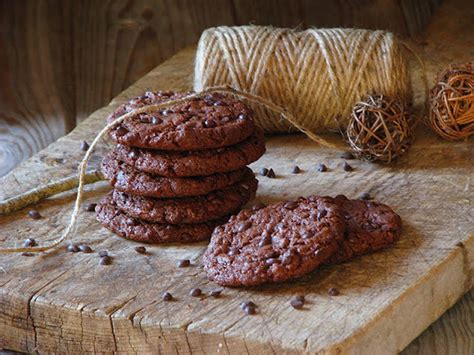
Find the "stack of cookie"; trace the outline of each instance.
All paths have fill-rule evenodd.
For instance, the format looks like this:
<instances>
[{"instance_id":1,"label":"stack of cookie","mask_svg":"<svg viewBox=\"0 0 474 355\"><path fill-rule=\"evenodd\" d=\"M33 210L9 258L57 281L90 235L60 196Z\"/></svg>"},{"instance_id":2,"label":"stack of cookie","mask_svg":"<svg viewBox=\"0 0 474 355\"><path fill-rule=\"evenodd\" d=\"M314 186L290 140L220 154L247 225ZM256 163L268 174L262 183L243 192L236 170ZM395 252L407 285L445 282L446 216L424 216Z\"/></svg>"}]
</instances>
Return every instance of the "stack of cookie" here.
<instances>
[{"instance_id":1,"label":"stack of cookie","mask_svg":"<svg viewBox=\"0 0 474 355\"><path fill-rule=\"evenodd\" d=\"M102 171L114 188L96 207L97 218L106 227L121 236L136 241L153 243L172 242L189 242L208 239L216 225L224 223L230 214L238 212L245 203L254 198L258 183L250 169L246 165L258 159L265 151L263 136L255 127L250 109L242 102L226 95L213 94L193 99L156 112L137 115L118 124L111 132L110 137L119 144L102 161ZM131 100L120 107L108 118L109 122L139 107L181 98L190 93L148 92L142 96Z\"/></svg>"},{"instance_id":2,"label":"stack of cookie","mask_svg":"<svg viewBox=\"0 0 474 355\"><path fill-rule=\"evenodd\" d=\"M275 204L265 207L260 205L258 209L244 210L234 216L225 224L215 229L204 257L204 267L210 279L224 286L252 286L265 283L280 282L303 276L313 271L320 265L340 263L373 251L386 247L398 239L401 233L401 219L391 208L380 203L362 200L349 200L343 194L334 198L315 196Z\"/></svg>"}]
</instances>

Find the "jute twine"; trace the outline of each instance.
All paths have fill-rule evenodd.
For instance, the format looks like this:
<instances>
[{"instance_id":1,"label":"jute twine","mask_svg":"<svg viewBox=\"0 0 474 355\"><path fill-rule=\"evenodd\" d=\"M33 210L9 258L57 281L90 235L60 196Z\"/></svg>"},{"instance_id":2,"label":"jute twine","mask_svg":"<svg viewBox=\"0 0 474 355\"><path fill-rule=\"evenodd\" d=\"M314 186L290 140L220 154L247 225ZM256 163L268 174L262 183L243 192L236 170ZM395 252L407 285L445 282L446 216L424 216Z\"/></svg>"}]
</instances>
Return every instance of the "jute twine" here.
<instances>
[{"instance_id":1,"label":"jute twine","mask_svg":"<svg viewBox=\"0 0 474 355\"><path fill-rule=\"evenodd\" d=\"M84 192L84 186L88 183L92 183L101 180L101 176L99 172L86 173L87 165L95 148L105 134L111 129L121 122L127 119L142 113L149 113L158 111L160 109L176 105L197 97L201 97L214 92L231 94L241 99L262 106L278 115L302 131L315 141L326 146L334 147L333 145L301 126L292 114L281 107L261 97L227 87L212 87L197 93L191 94L180 99L164 101L158 104L150 105L135 109L117 118L112 122L108 124L99 132L90 145L83 158L79 166L77 185L77 195L68 225L60 237L43 246L29 247L0 248L0 253L33 252L41 252L49 250L59 245L72 236L80 211L81 204ZM24 194L8 200L0 202L0 215L6 214L20 209L31 203L37 202L41 199L72 188L74 184L74 179L70 178L62 179L63 183L54 183L40 189L34 189ZM42 196L37 196L39 192Z\"/></svg>"},{"instance_id":2,"label":"jute twine","mask_svg":"<svg viewBox=\"0 0 474 355\"><path fill-rule=\"evenodd\" d=\"M195 92L214 86L228 85L238 90L263 97L292 113L300 126L312 132L319 132L323 130L345 130L354 105L370 94L379 94L398 98L402 101L410 102L412 95L407 63L404 57L401 44L392 33L381 31L374 31L355 29L310 29L303 31L269 27L244 26L240 27L216 27L204 31L200 39L196 56L194 86ZM267 133L287 132L299 127L295 124L291 125L274 113L259 105L253 105L257 123Z\"/></svg>"}]
</instances>

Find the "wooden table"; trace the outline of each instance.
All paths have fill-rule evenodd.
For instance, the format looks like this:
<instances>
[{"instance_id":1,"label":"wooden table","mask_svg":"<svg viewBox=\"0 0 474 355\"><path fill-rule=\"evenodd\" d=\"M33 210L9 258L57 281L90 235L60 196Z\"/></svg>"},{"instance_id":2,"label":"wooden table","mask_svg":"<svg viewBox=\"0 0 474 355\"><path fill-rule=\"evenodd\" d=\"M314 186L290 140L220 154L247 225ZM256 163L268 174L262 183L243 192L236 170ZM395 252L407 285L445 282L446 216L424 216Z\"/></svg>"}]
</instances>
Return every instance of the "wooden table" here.
<instances>
[{"instance_id":1,"label":"wooden table","mask_svg":"<svg viewBox=\"0 0 474 355\"><path fill-rule=\"evenodd\" d=\"M323 149L301 136L278 137L268 140L268 153L253 166L274 165L281 177L274 181L262 180L258 199L267 202L304 193L346 193L351 197L368 188L377 198L392 204L400 212L407 223L403 239L391 250L365 257L351 263L325 269L303 280L281 286L246 290L225 290L223 300L190 300L187 296L188 289L199 283L207 291L215 286L207 282L198 266L184 270L174 268L176 258L190 257L197 266L204 245L152 247L150 255L143 257L133 252L133 245L99 227L91 215L84 215L76 236L77 241L88 242L95 250L108 249L115 258L112 266L99 268L97 254L66 254L63 249L32 257L13 255L0 257L0 321L3 336L0 346L26 351L84 350L111 351L154 350L157 342L162 342L161 352L257 352L329 349L382 349L400 350L472 286L473 241L472 220L472 143L445 143L423 130L410 155L392 168L359 162L354 163L356 171L349 175L338 170L338 150ZM0 197L5 198L37 185L73 172L82 153L78 148L81 141L90 138L104 123L104 116L129 96L137 95L146 88L185 89L189 87L193 50L185 50L156 69L114 100L109 107L98 111L71 133L24 163L0 181ZM42 243L55 237L67 221L73 196L67 192L37 206L46 217L39 221L25 220L25 210L0 219L0 237L4 245L14 245L33 234ZM415 353L418 347L430 354L434 348L441 352L449 348L457 353L472 353L472 320L466 319L466 343L444 342L439 333L449 339L449 331L443 329L457 313L472 312L472 293L468 293L458 309L450 311L448 320L435 326L407 349L407 353ZM428 60L428 70L431 75L450 60L469 57L466 48L474 48L474 40L460 42L437 31L437 23L418 48ZM244 298L253 298L261 307L261 314L253 318L243 317L237 305ZM289 297L300 292L308 293L310 302L307 310L297 314L288 307ZM172 289L179 301L164 307L158 296L165 289ZM102 182L88 188L87 201L96 201L106 189ZM322 177L315 174L313 166L323 160L335 171ZM324 293L330 285L342 289L341 297L331 299ZM289 169L295 162L306 171L297 177L290 177ZM446 224L433 223L433 217L446 218ZM456 33L470 27L461 21ZM288 323L302 325L297 334ZM405 186L400 179L400 173L406 178ZM434 328L437 332L436 339L431 340ZM427 213L416 212L423 207Z\"/></svg>"}]
</instances>

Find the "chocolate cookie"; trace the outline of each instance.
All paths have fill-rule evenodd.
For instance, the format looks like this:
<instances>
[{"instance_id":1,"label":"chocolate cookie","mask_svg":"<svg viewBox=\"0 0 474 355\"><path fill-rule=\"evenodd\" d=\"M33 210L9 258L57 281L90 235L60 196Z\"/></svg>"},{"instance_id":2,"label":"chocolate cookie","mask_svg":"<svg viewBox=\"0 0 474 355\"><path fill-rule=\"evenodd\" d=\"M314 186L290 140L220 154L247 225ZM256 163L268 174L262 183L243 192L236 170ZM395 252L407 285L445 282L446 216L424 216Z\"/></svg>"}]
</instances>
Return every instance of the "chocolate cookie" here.
<instances>
[{"instance_id":1,"label":"chocolate cookie","mask_svg":"<svg viewBox=\"0 0 474 355\"><path fill-rule=\"evenodd\" d=\"M225 219L201 224L187 224L175 225L152 223L144 222L128 216L119 210L112 198L112 194L110 192L96 207L96 215L99 222L108 229L122 237L139 242L152 243L195 242L208 239L216 225L225 222Z\"/></svg>"},{"instance_id":2,"label":"chocolate cookie","mask_svg":"<svg viewBox=\"0 0 474 355\"><path fill-rule=\"evenodd\" d=\"M400 237L402 226L401 218L389 207L383 204L370 201L358 200L350 200L342 195L337 195L334 200L336 204L340 207L346 221L346 230L342 241L339 248L330 258L327 262L331 264L344 262L356 257L384 248L392 243Z\"/></svg>"},{"instance_id":3,"label":"chocolate cookie","mask_svg":"<svg viewBox=\"0 0 474 355\"><path fill-rule=\"evenodd\" d=\"M245 168L230 172L216 174L200 177L171 178L166 177L154 176L141 172L126 164L117 160L115 153L111 152L102 160L102 172L116 190L135 195L162 198L166 198L192 196L203 195L230 186L241 180L247 174L251 173L250 168Z\"/></svg>"},{"instance_id":4,"label":"chocolate cookie","mask_svg":"<svg viewBox=\"0 0 474 355\"><path fill-rule=\"evenodd\" d=\"M128 215L132 217L151 222L176 224L183 223L201 223L221 218L222 217L239 211L241 207L254 197L257 189L258 181L254 178L253 174L249 172L242 181L224 189L212 192L206 195L173 199L157 199L146 197L134 196L115 190L113 193L113 198L118 208Z\"/></svg>"},{"instance_id":5,"label":"chocolate cookie","mask_svg":"<svg viewBox=\"0 0 474 355\"><path fill-rule=\"evenodd\" d=\"M254 131L254 124L251 110L242 102L227 95L217 94L210 94L201 98L197 98L151 113L140 114L125 120L110 131L110 136L117 142L125 145L146 148L177 151L210 149L223 147L235 144L249 137ZM167 100L181 98L190 93L147 92L142 96L131 100L117 109L108 119L109 123L118 117L133 110L147 105L159 103Z\"/></svg>"},{"instance_id":6,"label":"chocolate cookie","mask_svg":"<svg viewBox=\"0 0 474 355\"><path fill-rule=\"evenodd\" d=\"M135 148L118 144L114 150L119 160L123 161L141 171L157 175L172 177L203 176L240 169L255 161L263 155L265 151L263 133L259 132L241 142L235 145L223 148L208 150L191 151L185 152L160 151Z\"/></svg>"},{"instance_id":7,"label":"chocolate cookie","mask_svg":"<svg viewBox=\"0 0 474 355\"><path fill-rule=\"evenodd\" d=\"M344 220L340 212L340 208L329 198L312 196L308 198L300 198L295 201L284 202L271 205L255 211L245 210L230 218L229 222L215 229L203 258L204 267L209 279L226 286L248 286L261 284L269 282L279 282L302 276L310 272L326 261L336 250L344 231Z\"/></svg>"}]
</instances>

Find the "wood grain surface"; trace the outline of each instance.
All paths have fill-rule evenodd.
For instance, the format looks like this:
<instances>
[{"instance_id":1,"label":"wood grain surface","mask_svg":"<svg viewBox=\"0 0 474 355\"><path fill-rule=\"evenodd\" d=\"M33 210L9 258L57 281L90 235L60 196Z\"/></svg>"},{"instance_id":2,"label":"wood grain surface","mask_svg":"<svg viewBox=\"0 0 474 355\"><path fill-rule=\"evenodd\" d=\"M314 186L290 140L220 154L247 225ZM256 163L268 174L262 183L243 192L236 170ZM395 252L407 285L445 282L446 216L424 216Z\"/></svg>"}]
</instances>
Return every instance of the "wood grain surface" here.
<instances>
[{"instance_id":1,"label":"wood grain surface","mask_svg":"<svg viewBox=\"0 0 474 355\"><path fill-rule=\"evenodd\" d=\"M273 166L279 177L274 180L261 180L258 199L267 202L308 193L344 193L353 197L366 190L378 199L390 204L401 214L406 226L402 240L394 248L340 266L325 268L302 280L277 287L271 286L246 290L226 289L221 300L188 298L189 288L199 285L207 292L216 286L206 280L199 266L199 257L205 245L152 247L148 256L137 255L132 249L136 244L124 241L101 228L90 214L84 214L75 241L89 243L96 251L106 249L114 256L113 265L99 267L97 254L66 254L63 249L31 257L16 255L0 256L0 322L4 334L0 346L23 351L132 351L159 350L165 353L214 352L233 353L250 352L340 350L355 349L378 352L399 351L471 288L473 267L472 192L472 142L446 143L422 129L410 155L393 167L354 162L354 173L342 172L339 150L321 148L302 136L276 137L268 140L268 153L252 167ZM186 50L157 68L112 102L111 106L98 111L71 133L21 165L0 181L0 198L8 197L56 177L73 173L82 153L78 149L81 140L90 138L104 123L104 116L127 97L136 95L146 88L184 89L189 87L192 69L193 50ZM39 221L27 220L24 210L0 219L0 235L4 245L19 244L26 237L35 236L42 244L59 234L68 218L73 195L63 194L36 206L46 217ZM461 310L452 309L443 323L437 323L407 349L405 353L472 352L472 292L462 300ZM467 60L473 53L465 50L474 46L472 35L462 40L436 29L447 20L440 17L417 48L427 61L430 76L451 60ZM260 315L246 318L238 307L240 300L250 298L261 306ZM310 301L307 309L300 313L287 306L290 296L304 292ZM458 33L469 30L468 21L459 8L447 14L462 19L451 30ZM95 201L105 193L104 182L88 188L87 201ZM179 299L174 303L164 305L159 296L163 290L169 290ZM176 269L175 260L189 257L196 266L188 269ZM324 161L332 170L323 176L315 172L314 165ZM326 290L332 286L340 288L343 294L335 298L327 297ZM294 164L300 165L305 173L295 176L288 172ZM453 318L457 319L457 332L451 327Z\"/></svg>"},{"instance_id":2,"label":"wood grain surface","mask_svg":"<svg viewBox=\"0 0 474 355\"><path fill-rule=\"evenodd\" d=\"M121 91L178 50L195 43L205 28L225 24L231 25L252 23L294 27L319 26L348 26L389 29L405 36L419 32L426 25L440 0L339 0L335 1L313 0L153 0L84 1L32 0L0 0L0 78L2 82L0 89L0 176L4 175L16 165L69 131L92 112L107 103Z\"/></svg>"}]
</instances>

